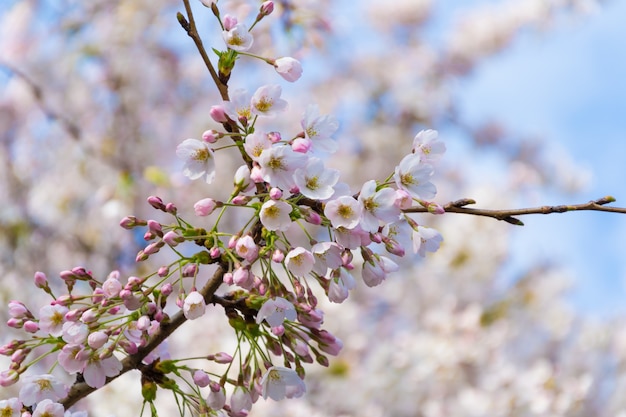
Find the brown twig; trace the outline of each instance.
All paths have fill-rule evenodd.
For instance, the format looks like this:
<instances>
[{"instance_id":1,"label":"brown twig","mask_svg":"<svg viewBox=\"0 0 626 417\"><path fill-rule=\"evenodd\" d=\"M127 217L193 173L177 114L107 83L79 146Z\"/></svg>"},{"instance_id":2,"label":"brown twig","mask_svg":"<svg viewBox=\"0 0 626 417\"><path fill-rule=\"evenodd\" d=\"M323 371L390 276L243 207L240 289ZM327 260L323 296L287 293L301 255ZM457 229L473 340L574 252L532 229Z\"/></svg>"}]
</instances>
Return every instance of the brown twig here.
<instances>
[{"instance_id":1,"label":"brown twig","mask_svg":"<svg viewBox=\"0 0 626 417\"><path fill-rule=\"evenodd\" d=\"M180 311L172 316L169 322L161 324L159 329L145 346L139 348L138 352L125 358L122 362L122 369L118 376L107 378L106 384L129 371L134 369L138 369L143 359L187 320L182 311ZM71 388L66 398L60 402L66 410L83 398L97 390L83 382L77 382ZM214 274L200 291L204 298L207 304L212 300L215 293L220 285L223 281L223 276L226 270L226 266L220 265Z\"/></svg>"},{"instance_id":2,"label":"brown twig","mask_svg":"<svg viewBox=\"0 0 626 417\"><path fill-rule=\"evenodd\" d=\"M214 67L209 58L202 41L197 31L195 22L189 0L183 0L183 1L187 15L187 19L179 12L177 16L179 22L188 35L194 42L214 82L218 89L222 99L225 101L229 101L227 84L223 83L220 79Z\"/></svg>"},{"instance_id":3,"label":"brown twig","mask_svg":"<svg viewBox=\"0 0 626 417\"><path fill-rule=\"evenodd\" d=\"M586 203L571 205L543 206L531 208L511 209L498 210L488 209L480 209L466 208L465 206L476 203L471 199L463 199L451 202L447 204L443 207L446 213L457 213L488 217L507 222L514 225L522 226L525 224L520 220L515 217L518 216L536 214L544 214L561 213L573 211L599 211L626 214L626 208L606 206L606 204L612 203L616 201L613 197L608 196ZM430 212L426 207L416 207L409 209L403 211L406 213L421 213Z\"/></svg>"}]
</instances>

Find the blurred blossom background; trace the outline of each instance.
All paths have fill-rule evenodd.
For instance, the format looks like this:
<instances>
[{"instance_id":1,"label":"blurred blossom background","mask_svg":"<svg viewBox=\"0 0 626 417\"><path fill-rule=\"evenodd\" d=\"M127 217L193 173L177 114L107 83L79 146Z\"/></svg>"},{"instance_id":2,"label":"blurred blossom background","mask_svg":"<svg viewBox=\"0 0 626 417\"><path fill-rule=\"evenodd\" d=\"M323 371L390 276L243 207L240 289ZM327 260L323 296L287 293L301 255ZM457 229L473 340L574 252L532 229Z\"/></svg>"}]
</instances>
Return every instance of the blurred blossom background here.
<instances>
[{"instance_id":1,"label":"blurred blossom background","mask_svg":"<svg viewBox=\"0 0 626 417\"><path fill-rule=\"evenodd\" d=\"M287 117L270 121L273 130L297 134L302 111L313 101L340 120L340 151L328 161L353 188L371 178L383 179L410 149L413 137L420 129L436 128L449 149L434 175L440 203L467 197L486 209L581 203L612 194L625 207L626 151L626 43L626 3L617 1L569 0L487 1L416 0L380 1L318 1L276 2L276 12L255 28L253 53L268 57L293 56L302 61L305 75L293 85L282 81L268 64L245 58L239 59L229 85L254 90L262 84L279 83L290 106ZM420 216L417 222L439 229L446 240L439 251L422 259L404 259L401 270L376 289L360 288L341 306L322 302L328 328L344 341L344 350L327 368L307 367L307 397L278 403L258 401L253 416L626 416L626 398L621 394L626 384L625 271L623 258L626 217L615 214L583 212L523 217L525 227L462 215ZM223 197L239 164L232 153L219 153L217 184L190 183L182 175L174 151L177 144L216 126L207 110L220 99L198 54L174 17L183 4L173 0L19 0L4 0L0 6L0 295L2 302L19 298L34 306L45 297L29 285L37 269L53 277L60 271L82 264L102 278L115 268L125 275L145 273L160 265L158 257L147 264L133 264L143 238L117 226L122 216L155 217L145 197L158 194L192 219L194 202L205 197ZM131 372L82 402L90 416L134 416L140 404L140 382ZM204 318L211 324L186 323L169 342L172 355L188 355L189 340L207 341L190 347L197 353L235 343L223 316L214 310ZM224 47L211 12L197 2L192 5L206 46ZM220 1L219 8L244 20L256 16L258 1ZM177 411L169 398L160 398L162 408ZM18 334L2 329L3 343Z\"/></svg>"}]
</instances>

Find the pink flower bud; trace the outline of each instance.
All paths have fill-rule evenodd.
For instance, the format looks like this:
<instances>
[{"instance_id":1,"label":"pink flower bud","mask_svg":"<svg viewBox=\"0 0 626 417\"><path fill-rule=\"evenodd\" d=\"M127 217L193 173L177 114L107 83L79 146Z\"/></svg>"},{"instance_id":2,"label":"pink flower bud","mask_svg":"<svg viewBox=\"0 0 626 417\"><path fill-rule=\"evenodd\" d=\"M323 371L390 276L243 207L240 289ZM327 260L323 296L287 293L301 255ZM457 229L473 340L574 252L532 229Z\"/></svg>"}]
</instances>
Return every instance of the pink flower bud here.
<instances>
[{"instance_id":1,"label":"pink flower bud","mask_svg":"<svg viewBox=\"0 0 626 417\"><path fill-rule=\"evenodd\" d=\"M166 297L170 295L173 291L173 287L171 283L166 283L161 287L161 291L162 295Z\"/></svg>"},{"instance_id":2,"label":"pink flower bud","mask_svg":"<svg viewBox=\"0 0 626 417\"><path fill-rule=\"evenodd\" d=\"M267 136L270 141L270 142L275 143L280 142L282 139L280 132L271 132L267 134Z\"/></svg>"},{"instance_id":3,"label":"pink flower bud","mask_svg":"<svg viewBox=\"0 0 626 417\"><path fill-rule=\"evenodd\" d=\"M272 327L271 330L272 334L279 337L283 335L285 333L285 329L283 325L279 325L279 326Z\"/></svg>"},{"instance_id":4,"label":"pink flower bud","mask_svg":"<svg viewBox=\"0 0 626 417\"><path fill-rule=\"evenodd\" d=\"M146 225L146 221L137 219L135 216L125 216L120 222L120 226L124 228L129 230L137 226L144 226Z\"/></svg>"},{"instance_id":5,"label":"pink flower bud","mask_svg":"<svg viewBox=\"0 0 626 417\"><path fill-rule=\"evenodd\" d=\"M10 318L6 323L8 327L18 329L22 328L24 323L24 320L15 318Z\"/></svg>"},{"instance_id":6,"label":"pink flower bud","mask_svg":"<svg viewBox=\"0 0 626 417\"><path fill-rule=\"evenodd\" d=\"M274 200L278 200L282 197L283 193L282 190L276 187L273 187L270 191L269 196L270 194L270 198Z\"/></svg>"},{"instance_id":7,"label":"pink flower bud","mask_svg":"<svg viewBox=\"0 0 626 417\"><path fill-rule=\"evenodd\" d=\"M183 277L195 277L197 273L198 267L196 264L188 264L183 267L182 274Z\"/></svg>"},{"instance_id":8,"label":"pink flower bud","mask_svg":"<svg viewBox=\"0 0 626 417\"><path fill-rule=\"evenodd\" d=\"M297 60L293 58L289 57L284 57L274 60L274 66L278 74L286 80L286 81L293 82L297 81L301 76L303 71L301 63Z\"/></svg>"},{"instance_id":9,"label":"pink flower bud","mask_svg":"<svg viewBox=\"0 0 626 417\"><path fill-rule=\"evenodd\" d=\"M242 206L247 204L250 199L250 197L241 195L239 195L232 199L232 204L238 205Z\"/></svg>"},{"instance_id":10,"label":"pink flower bud","mask_svg":"<svg viewBox=\"0 0 626 417\"><path fill-rule=\"evenodd\" d=\"M168 231L163 237L163 241L171 247L175 247L176 246L180 243L184 242L184 238L174 231Z\"/></svg>"},{"instance_id":11,"label":"pink flower bud","mask_svg":"<svg viewBox=\"0 0 626 417\"><path fill-rule=\"evenodd\" d=\"M167 203L165 207L165 211L170 214L175 215L177 214L177 207L172 203Z\"/></svg>"},{"instance_id":12,"label":"pink flower bud","mask_svg":"<svg viewBox=\"0 0 626 417\"><path fill-rule=\"evenodd\" d=\"M207 198L200 200L194 204L194 211L197 216L208 216L214 211L217 206L217 202L211 198Z\"/></svg>"},{"instance_id":13,"label":"pink flower bud","mask_svg":"<svg viewBox=\"0 0 626 417\"><path fill-rule=\"evenodd\" d=\"M277 249L276 248L272 255L272 261L276 263L280 263L284 260L285 256L283 252L281 250Z\"/></svg>"},{"instance_id":14,"label":"pink flower bud","mask_svg":"<svg viewBox=\"0 0 626 417\"><path fill-rule=\"evenodd\" d=\"M24 326L23 327L26 332L31 333L35 333L39 330L39 326L38 323L35 322L30 320L28 320L24 322Z\"/></svg>"},{"instance_id":15,"label":"pink flower bud","mask_svg":"<svg viewBox=\"0 0 626 417\"><path fill-rule=\"evenodd\" d=\"M23 303L12 299L9 303L9 315L13 318L22 318L32 316L32 315Z\"/></svg>"},{"instance_id":16,"label":"pink flower bud","mask_svg":"<svg viewBox=\"0 0 626 417\"><path fill-rule=\"evenodd\" d=\"M264 16L270 15L273 11L274 9L274 5L273 1L266 1L261 4L260 10L260 14Z\"/></svg>"},{"instance_id":17,"label":"pink flower bud","mask_svg":"<svg viewBox=\"0 0 626 417\"><path fill-rule=\"evenodd\" d=\"M169 273L169 267L167 266L162 266L158 269L157 273L159 277L164 277L168 275Z\"/></svg>"},{"instance_id":18,"label":"pink flower bud","mask_svg":"<svg viewBox=\"0 0 626 417\"><path fill-rule=\"evenodd\" d=\"M202 140L208 143L216 143L219 137L219 133L217 131L213 130L206 130L202 135Z\"/></svg>"},{"instance_id":19,"label":"pink flower bud","mask_svg":"<svg viewBox=\"0 0 626 417\"><path fill-rule=\"evenodd\" d=\"M312 142L310 139L306 138L297 138L295 139L294 139L291 145L292 145L292 149L296 152L302 153L306 153L310 150L312 146Z\"/></svg>"},{"instance_id":20,"label":"pink flower bud","mask_svg":"<svg viewBox=\"0 0 626 417\"><path fill-rule=\"evenodd\" d=\"M263 174L260 167L256 165L251 169L250 179L255 183L260 183L264 182L263 175Z\"/></svg>"},{"instance_id":21,"label":"pink flower bud","mask_svg":"<svg viewBox=\"0 0 626 417\"><path fill-rule=\"evenodd\" d=\"M210 108L210 109L209 113L213 120L219 123L225 123L229 120L224 108L222 105L215 105Z\"/></svg>"},{"instance_id":22,"label":"pink flower bud","mask_svg":"<svg viewBox=\"0 0 626 417\"><path fill-rule=\"evenodd\" d=\"M316 212L312 210L309 210L305 217L304 217L307 222L314 225L319 225L322 223L322 219L320 215Z\"/></svg>"},{"instance_id":23,"label":"pink flower bud","mask_svg":"<svg viewBox=\"0 0 626 417\"><path fill-rule=\"evenodd\" d=\"M87 342L90 347L95 350L98 349L103 346L107 342L109 338L107 334L105 332L101 331L97 331L92 333L88 336Z\"/></svg>"},{"instance_id":24,"label":"pink flower bud","mask_svg":"<svg viewBox=\"0 0 626 417\"><path fill-rule=\"evenodd\" d=\"M230 31L233 27L237 25L238 21L236 17L226 14L223 19L222 21L223 21L224 28L226 31Z\"/></svg>"},{"instance_id":25,"label":"pink flower bud","mask_svg":"<svg viewBox=\"0 0 626 417\"><path fill-rule=\"evenodd\" d=\"M209 375L205 372L201 370L196 370L193 375L193 380L196 385L203 388L204 387L208 386L211 381Z\"/></svg>"},{"instance_id":26,"label":"pink flower bud","mask_svg":"<svg viewBox=\"0 0 626 417\"><path fill-rule=\"evenodd\" d=\"M147 198L148 203L154 208L163 211L165 211L165 206L161 198L160 198L156 196L151 196Z\"/></svg>"},{"instance_id":27,"label":"pink flower bud","mask_svg":"<svg viewBox=\"0 0 626 417\"><path fill-rule=\"evenodd\" d=\"M220 364L227 364L232 362L233 358L232 356L224 352L219 352L214 355L210 355L209 358Z\"/></svg>"},{"instance_id":28,"label":"pink flower bud","mask_svg":"<svg viewBox=\"0 0 626 417\"><path fill-rule=\"evenodd\" d=\"M233 283L233 274L230 272L226 273L225 273L223 277L223 282L228 285L232 285Z\"/></svg>"},{"instance_id":29,"label":"pink flower bud","mask_svg":"<svg viewBox=\"0 0 626 417\"><path fill-rule=\"evenodd\" d=\"M87 324L95 321L99 318L95 310L90 309L90 310L85 311L81 316L81 320L82 322Z\"/></svg>"},{"instance_id":30,"label":"pink flower bud","mask_svg":"<svg viewBox=\"0 0 626 417\"><path fill-rule=\"evenodd\" d=\"M210 249L209 253L211 257L211 258L215 259L221 256L221 251L219 247L215 246Z\"/></svg>"},{"instance_id":31,"label":"pink flower bud","mask_svg":"<svg viewBox=\"0 0 626 417\"><path fill-rule=\"evenodd\" d=\"M39 288L44 288L48 287L47 279L45 274L42 272L39 272L39 271L35 273L34 278L35 285Z\"/></svg>"}]
</instances>

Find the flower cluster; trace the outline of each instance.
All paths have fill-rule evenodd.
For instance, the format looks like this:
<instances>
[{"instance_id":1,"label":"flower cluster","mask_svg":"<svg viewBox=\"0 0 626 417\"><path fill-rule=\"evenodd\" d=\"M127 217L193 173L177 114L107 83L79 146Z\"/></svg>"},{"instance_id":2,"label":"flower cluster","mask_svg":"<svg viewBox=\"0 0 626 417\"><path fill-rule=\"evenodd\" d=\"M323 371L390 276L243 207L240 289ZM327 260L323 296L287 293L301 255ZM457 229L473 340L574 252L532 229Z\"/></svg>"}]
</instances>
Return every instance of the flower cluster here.
<instances>
[{"instance_id":1,"label":"flower cluster","mask_svg":"<svg viewBox=\"0 0 626 417\"><path fill-rule=\"evenodd\" d=\"M344 343L322 327L325 315L318 302L318 288L332 303L343 303L357 284L358 274L367 287L379 286L394 271L409 248L421 256L437 250L443 238L436 230L423 226L405 212L416 204L437 215L444 210L432 201L437 191L430 179L445 147L432 129L417 133L410 150L382 180L368 180L356 191L340 180L340 171L325 166L323 155L337 151L338 121L312 104L306 109L294 134L259 129L258 120L279 118L287 108L280 85L264 85L250 95L244 89L233 89L228 99L211 107L209 115L224 128L205 131L200 139L186 139L176 148L176 154L184 163L183 174L192 180L201 179L212 185L219 167L215 155L231 147L238 149L242 163L233 176L233 190L225 202L208 195L193 206L196 222L184 219L175 204L151 195L148 205L170 217L171 222L127 216L119 224L126 229L144 228L145 247L136 254L135 261L140 263L168 247L177 259L146 275L124 277L116 269L103 279L81 266L60 273L62 294L41 271L35 274L34 284L52 298L49 303L35 310L20 300L10 301L8 325L30 335L0 347L0 353L11 358L10 368L0 373L0 386L9 386L21 379L24 384L17 397L0 402L1 415L13 415L26 411L35 415L61 416L74 401L67 387L50 374L22 377L33 363L49 357L65 374L77 375L79 381L96 390L131 368L141 370L143 402L152 404L159 388L170 390L185 407L200 413L246 415L259 397L277 400L300 397L306 392L304 363L330 364L327 355L337 355ZM208 304L221 305L239 343L233 352L205 352L206 367L186 364L191 358L171 359L163 342L184 320L198 320L205 316ZM272 2L265 2L250 29L228 14L221 19L217 5L209 4L223 29L226 51L218 52L220 80L227 80L238 55L247 55L254 42L250 30L274 9ZM297 59L288 58L266 59L286 81L296 82L303 71ZM243 220L235 230L228 230L222 220L228 211ZM209 229L195 225L219 211ZM222 283L228 288L220 296L215 292ZM201 387L211 391L202 396Z\"/></svg>"}]
</instances>

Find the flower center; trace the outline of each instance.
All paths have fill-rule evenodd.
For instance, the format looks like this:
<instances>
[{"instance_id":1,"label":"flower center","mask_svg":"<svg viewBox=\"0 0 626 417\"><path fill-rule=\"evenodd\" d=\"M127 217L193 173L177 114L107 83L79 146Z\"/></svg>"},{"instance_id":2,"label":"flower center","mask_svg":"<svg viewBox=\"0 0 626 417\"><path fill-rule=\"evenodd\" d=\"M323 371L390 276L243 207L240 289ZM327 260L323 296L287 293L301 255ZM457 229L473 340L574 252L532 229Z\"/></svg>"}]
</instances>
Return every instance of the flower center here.
<instances>
[{"instance_id":1,"label":"flower center","mask_svg":"<svg viewBox=\"0 0 626 417\"><path fill-rule=\"evenodd\" d=\"M273 100L266 97L263 97L255 106L259 111L264 112L270 110L273 104Z\"/></svg>"},{"instance_id":2,"label":"flower center","mask_svg":"<svg viewBox=\"0 0 626 417\"><path fill-rule=\"evenodd\" d=\"M338 208L337 212L342 218L347 219L351 218L353 216L354 212L351 206L349 205L340 205Z\"/></svg>"},{"instance_id":3,"label":"flower center","mask_svg":"<svg viewBox=\"0 0 626 417\"><path fill-rule=\"evenodd\" d=\"M209 159L210 155L207 149L198 149L193 153L192 157L194 160L201 161L205 161Z\"/></svg>"}]
</instances>

